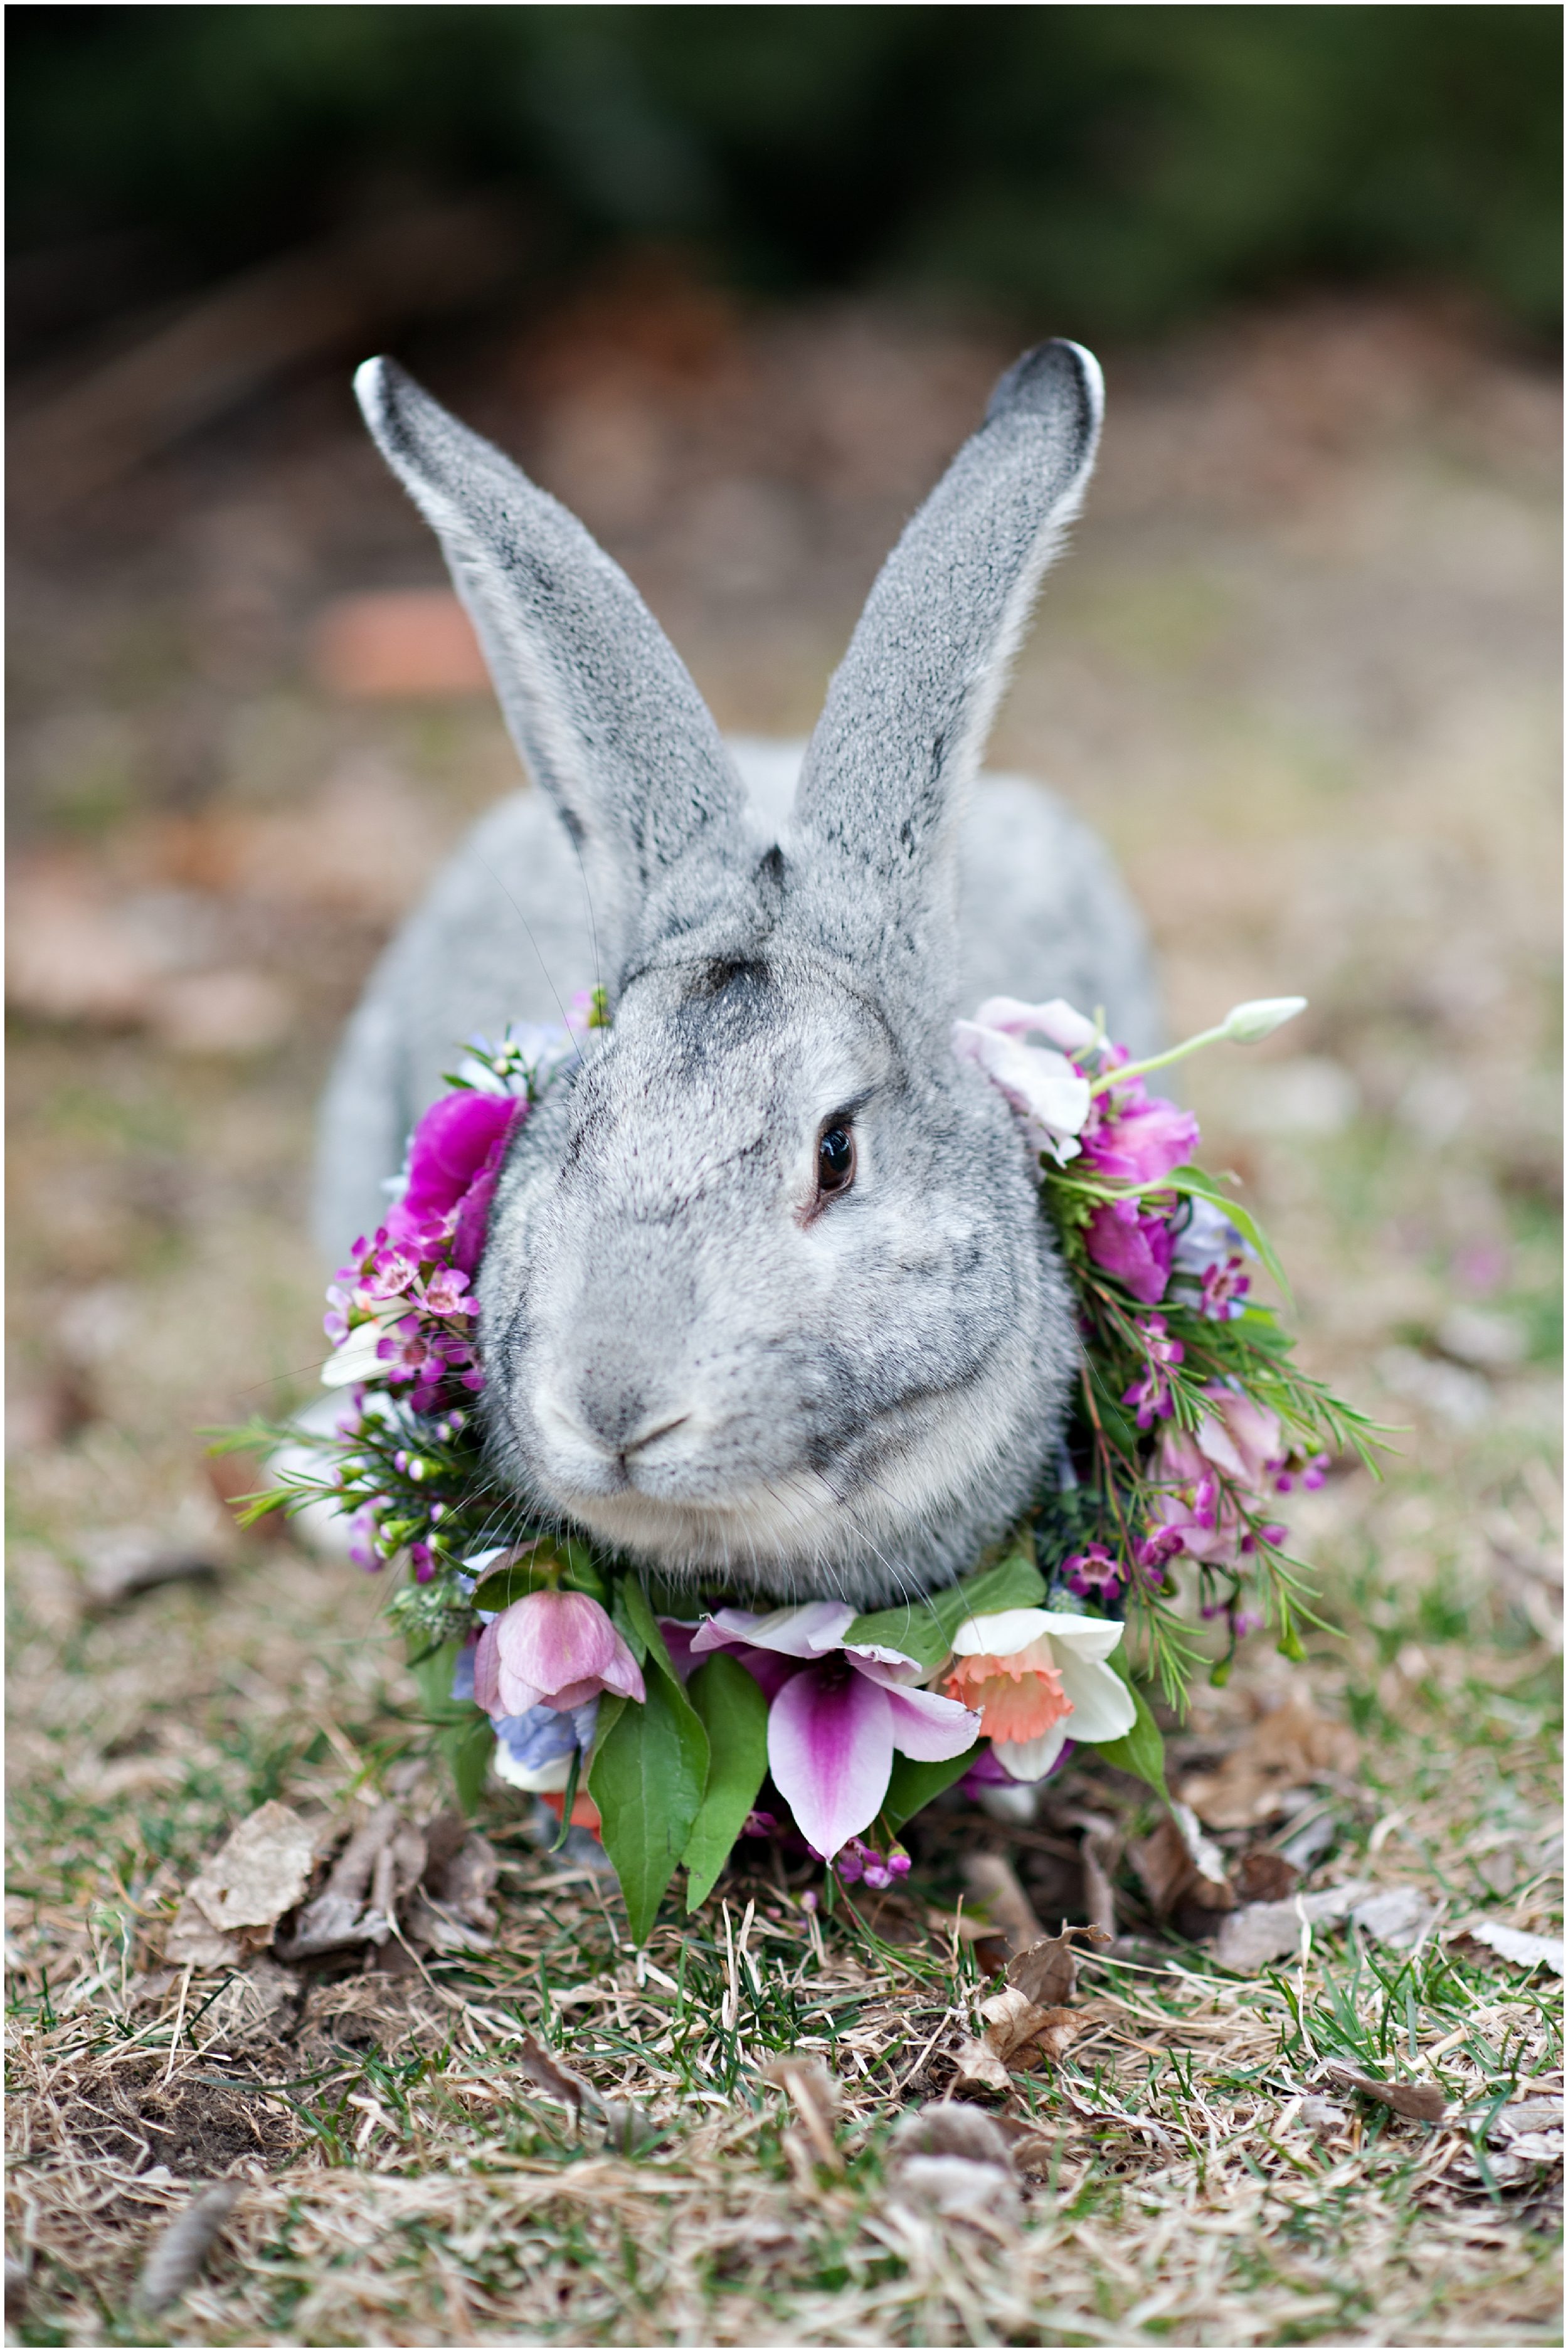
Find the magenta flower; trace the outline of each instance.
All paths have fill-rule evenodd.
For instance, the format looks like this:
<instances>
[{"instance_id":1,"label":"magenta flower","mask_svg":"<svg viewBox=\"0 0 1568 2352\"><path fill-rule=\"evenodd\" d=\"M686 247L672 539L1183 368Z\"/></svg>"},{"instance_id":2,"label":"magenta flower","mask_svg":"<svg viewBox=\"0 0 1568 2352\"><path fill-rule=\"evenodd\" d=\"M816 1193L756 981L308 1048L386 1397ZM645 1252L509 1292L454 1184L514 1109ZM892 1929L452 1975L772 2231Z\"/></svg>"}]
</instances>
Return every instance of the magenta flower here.
<instances>
[{"instance_id":1,"label":"magenta flower","mask_svg":"<svg viewBox=\"0 0 1568 2352\"><path fill-rule=\"evenodd\" d=\"M425 1310L437 1316L467 1316L478 1312L478 1301L463 1296L468 1286L468 1275L455 1268L437 1267L425 1284L420 1302Z\"/></svg>"},{"instance_id":2,"label":"magenta flower","mask_svg":"<svg viewBox=\"0 0 1568 2352\"><path fill-rule=\"evenodd\" d=\"M516 1717L541 1706L570 1711L606 1690L645 1703L645 1683L633 1654L601 1605L584 1593L541 1589L512 1604L483 1629L475 1654L475 1698L495 1718Z\"/></svg>"},{"instance_id":3,"label":"magenta flower","mask_svg":"<svg viewBox=\"0 0 1568 2352\"><path fill-rule=\"evenodd\" d=\"M1095 1599L1104 1605L1118 1598L1127 1579L1121 1564L1100 1542L1090 1542L1083 1552L1068 1556L1061 1564L1061 1573L1071 1591L1083 1598Z\"/></svg>"},{"instance_id":4,"label":"magenta flower","mask_svg":"<svg viewBox=\"0 0 1568 2352\"><path fill-rule=\"evenodd\" d=\"M980 1734L980 1716L954 1701L914 1685L924 1672L916 1660L877 1643L843 1646L843 1637L856 1612L846 1603L817 1602L762 1614L733 1609L720 1610L700 1628L691 1643L694 1654L722 1648L749 1653L800 1661L773 1696L767 1727L771 1775L811 1847L829 1860L874 1822L887 1793L895 1751L926 1762L962 1755Z\"/></svg>"},{"instance_id":5,"label":"magenta flower","mask_svg":"<svg viewBox=\"0 0 1568 2352\"><path fill-rule=\"evenodd\" d=\"M1173 1243L1167 1221L1148 1212L1141 1212L1135 1201L1129 1199L1099 1204L1086 1228L1086 1247L1092 1261L1115 1277L1142 1303L1152 1306L1163 1299L1170 1275Z\"/></svg>"},{"instance_id":6,"label":"magenta flower","mask_svg":"<svg viewBox=\"0 0 1568 2352\"><path fill-rule=\"evenodd\" d=\"M451 1264L471 1276L481 1255L489 1210L507 1143L517 1122L526 1116L528 1106L523 1098L462 1089L442 1097L428 1108L418 1122L410 1145L405 1192L387 1218L387 1234L395 1243L418 1244L451 1234Z\"/></svg>"},{"instance_id":7,"label":"magenta flower","mask_svg":"<svg viewBox=\"0 0 1568 2352\"><path fill-rule=\"evenodd\" d=\"M1173 1409L1168 1367L1182 1363L1185 1353L1183 1343L1169 1337L1164 1318L1157 1315L1134 1318L1146 1350L1145 1370L1122 1395L1121 1402L1134 1405L1137 1426L1147 1431L1156 1418L1168 1418Z\"/></svg>"},{"instance_id":8,"label":"magenta flower","mask_svg":"<svg viewBox=\"0 0 1568 2352\"><path fill-rule=\"evenodd\" d=\"M1094 1109L1081 1135L1082 1167L1110 1181L1144 1186L1153 1184L1188 1160L1200 1137L1197 1120L1163 1097L1144 1098L1141 1081L1132 1081L1119 1094L1114 1089L1095 1098Z\"/></svg>"}]
</instances>

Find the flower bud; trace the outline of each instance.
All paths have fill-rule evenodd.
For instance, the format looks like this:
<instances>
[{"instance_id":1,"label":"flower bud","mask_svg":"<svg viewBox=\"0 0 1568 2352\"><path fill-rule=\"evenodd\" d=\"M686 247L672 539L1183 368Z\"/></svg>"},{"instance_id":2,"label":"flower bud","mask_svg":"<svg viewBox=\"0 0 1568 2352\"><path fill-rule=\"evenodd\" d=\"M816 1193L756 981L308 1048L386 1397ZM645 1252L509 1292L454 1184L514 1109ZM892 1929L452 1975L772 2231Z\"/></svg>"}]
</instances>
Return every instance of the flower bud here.
<instances>
[{"instance_id":1,"label":"flower bud","mask_svg":"<svg viewBox=\"0 0 1568 2352\"><path fill-rule=\"evenodd\" d=\"M1247 1044L1260 1041L1304 1010L1309 1001L1300 995L1244 1002L1229 1010L1223 1025L1223 1035L1231 1041Z\"/></svg>"}]
</instances>

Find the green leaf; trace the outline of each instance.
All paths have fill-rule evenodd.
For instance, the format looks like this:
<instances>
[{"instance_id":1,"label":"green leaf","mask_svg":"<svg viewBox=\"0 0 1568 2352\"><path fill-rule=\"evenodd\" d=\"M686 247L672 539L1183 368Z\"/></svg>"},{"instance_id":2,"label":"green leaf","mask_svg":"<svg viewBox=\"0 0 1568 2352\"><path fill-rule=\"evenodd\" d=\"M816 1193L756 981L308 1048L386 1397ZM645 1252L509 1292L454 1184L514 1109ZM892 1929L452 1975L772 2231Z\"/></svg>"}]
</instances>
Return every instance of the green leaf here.
<instances>
[{"instance_id":1,"label":"green leaf","mask_svg":"<svg viewBox=\"0 0 1568 2352\"><path fill-rule=\"evenodd\" d=\"M710 1765L702 1802L682 1857L689 1874L686 1907L692 1912L708 1897L755 1801L767 1769L767 1703L756 1681L733 1658L718 1652L694 1673L687 1687L688 1697L703 1723L710 1743Z\"/></svg>"},{"instance_id":2,"label":"green leaf","mask_svg":"<svg viewBox=\"0 0 1568 2352\"><path fill-rule=\"evenodd\" d=\"M1042 1604L1046 1592L1045 1582L1031 1561L1019 1552L976 1575L922 1599L854 1619L842 1638L845 1644L871 1643L901 1651L929 1670L940 1664L951 1649L953 1633L968 1616Z\"/></svg>"},{"instance_id":3,"label":"green leaf","mask_svg":"<svg viewBox=\"0 0 1568 2352\"><path fill-rule=\"evenodd\" d=\"M1191 1165L1178 1168L1161 1181L1163 1185L1188 1194L1205 1198L1217 1204L1254 1248L1288 1302L1293 1303L1291 1290L1281 1265L1265 1233L1248 1211L1234 1199L1216 1180Z\"/></svg>"},{"instance_id":4,"label":"green leaf","mask_svg":"<svg viewBox=\"0 0 1568 2352\"><path fill-rule=\"evenodd\" d=\"M658 1673L647 1679L646 1704L624 1703L597 1738L587 1786L601 1816L603 1843L618 1873L634 1942L643 1943L654 1925L660 1902L687 1846L702 1801L709 1771L709 1740L702 1723L674 1675Z\"/></svg>"},{"instance_id":5,"label":"green leaf","mask_svg":"<svg viewBox=\"0 0 1568 2352\"><path fill-rule=\"evenodd\" d=\"M896 1754L886 1796L878 1820L891 1838L896 1836L904 1824L966 1771L979 1753L979 1739L957 1758L933 1762L922 1762Z\"/></svg>"},{"instance_id":6,"label":"green leaf","mask_svg":"<svg viewBox=\"0 0 1568 2352\"><path fill-rule=\"evenodd\" d=\"M1128 1733L1111 1742L1091 1743L1094 1751L1107 1763L1143 1780L1168 1804L1170 1801L1164 1775L1163 1735L1119 1648L1107 1661L1120 1675L1132 1695L1138 1717Z\"/></svg>"},{"instance_id":7,"label":"green leaf","mask_svg":"<svg viewBox=\"0 0 1568 2352\"><path fill-rule=\"evenodd\" d=\"M640 1664L650 1658L661 1674L679 1689L680 1684L657 1619L640 1580L634 1574L621 1577L616 1587L615 1619Z\"/></svg>"},{"instance_id":8,"label":"green leaf","mask_svg":"<svg viewBox=\"0 0 1568 2352\"><path fill-rule=\"evenodd\" d=\"M497 1613L530 1592L557 1585L585 1593L604 1605L606 1591L605 1580L586 1547L574 1540L558 1544L542 1543L526 1557L485 1577L472 1595L472 1606Z\"/></svg>"},{"instance_id":9,"label":"green leaf","mask_svg":"<svg viewBox=\"0 0 1568 2352\"><path fill-rule=\"evenodd\" d=\"M420 1696L423 1719L433 1732L432 1746L452 1772L459 1808L467 1816L474 1812L483 1788L495 1736L489 1716L471 1702L455 1701L451 1696L454 1670L464 1643L456 1639L419 1649L416 1635L410 1638L408 1666Z\"/></svg>"}]
</instances>

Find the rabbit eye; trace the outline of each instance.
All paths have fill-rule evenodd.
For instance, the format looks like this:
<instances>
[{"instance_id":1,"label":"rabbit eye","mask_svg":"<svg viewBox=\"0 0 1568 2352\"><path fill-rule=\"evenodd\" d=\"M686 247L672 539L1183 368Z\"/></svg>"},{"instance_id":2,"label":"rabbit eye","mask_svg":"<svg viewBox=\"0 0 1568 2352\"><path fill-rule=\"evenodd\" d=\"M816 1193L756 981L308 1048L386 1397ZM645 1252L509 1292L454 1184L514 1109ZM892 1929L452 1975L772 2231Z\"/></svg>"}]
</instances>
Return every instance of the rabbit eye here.
<instances>
[{"instance_id":1,"label":"rabbit eye","mask_svg":"<svg viewBox=\"0 0 1568 2352\"><path fill-rule=\"evenodd\" d=\"M819 1141L817 1179L820 1191L826 1194L846 1191L853 1179L856 1164L856 1150L853 1131L847 1126L838 1125L826 1129Z\"/></svg>"}]
</instances>

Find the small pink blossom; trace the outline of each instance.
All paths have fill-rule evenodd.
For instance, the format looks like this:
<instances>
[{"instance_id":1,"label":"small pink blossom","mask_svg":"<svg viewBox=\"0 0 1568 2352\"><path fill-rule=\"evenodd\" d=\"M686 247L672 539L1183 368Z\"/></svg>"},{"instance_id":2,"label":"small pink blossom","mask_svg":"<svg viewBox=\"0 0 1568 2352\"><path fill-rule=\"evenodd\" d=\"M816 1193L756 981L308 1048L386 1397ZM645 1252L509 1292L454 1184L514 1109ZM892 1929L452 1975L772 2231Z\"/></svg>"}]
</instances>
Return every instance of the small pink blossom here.
<instances>
[{"instance_id":1,"label":"small pink blossom","mask_svg":"<svg viewBox=\"0 0 1568 2352\"><path fill-rule=\"evenodd\" d=\"M426 1280L419 1296L421 1306L429 1313L439 1316L466 1316L478 1312L478 1302L462 1295L468 1290L469 1276L462 1271L443 1266L436 1269Z\"/></svg>"},{"instance_id":2,"label":"small pink blossom","mask_svg":"<svg viewBox=\"0 0 1568 2352\"><path fill-rule=\"evenodd\" d=\"M1090 1542L1083 1552L1068 1556L1061 1564L1062 1574L1070 1590L1081 1597L1099 1600L1103 1605L1118 1598L1127 1579L1121 1565L1101 1543Z\"/></svg>"},{"instance_id":3,"label":"small pink blossom","mask_svg":"<svg viewBox=\"0 0 1568 2352\"><path fill-rule=\"evenodd\" d=\"M478 1703L495 1718L515 1717L541 1706L569 1711L606 1690L643 1703L647 1698L643 1677L632 1653L603 1608L587 1594L543 1589L522 1597L484 1628L475 1655L475 1694Z\"/></svg>"},{"instance_id":4,"label":"small pink blossom","mask_svg":"<svg viewBox=\"0 0 1568 2352\"><path fill-rule=\"evenodd\" d=\"M1145 1370L1122 1395L1121 1402L1134 1405L1137 1426L1147 1431L1156 1418L1169 1418L1173 1407L1168 1368L1183 1362L1185 1352L1183 1343L1169 1337L1164 1318L1159 1315L1134 1318L1145 1352Z\"/></svg>"}]
</instances>

